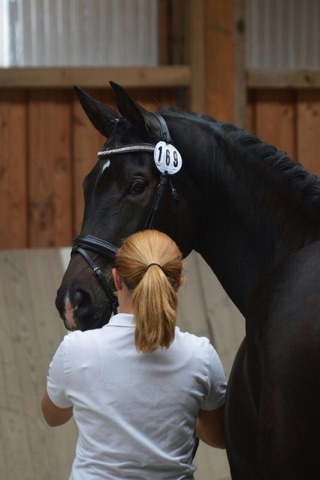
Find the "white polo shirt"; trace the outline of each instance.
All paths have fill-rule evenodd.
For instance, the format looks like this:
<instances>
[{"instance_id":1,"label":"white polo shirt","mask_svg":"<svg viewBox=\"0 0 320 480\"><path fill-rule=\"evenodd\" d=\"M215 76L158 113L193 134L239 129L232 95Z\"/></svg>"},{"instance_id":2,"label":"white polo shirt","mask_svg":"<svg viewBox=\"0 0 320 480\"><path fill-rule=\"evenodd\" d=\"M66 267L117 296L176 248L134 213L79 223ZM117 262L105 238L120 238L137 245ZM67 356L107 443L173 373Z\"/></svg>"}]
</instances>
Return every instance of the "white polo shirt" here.
<instances>
[{"instance_id":1,"label":"white polo shirt","mask_svg":"<svg viewBox=\"0 0 320 480\"><path fill-rule=\"evenodd\" d=\"M213 410L223 405L225 399L226 381L222 365L216 352L207 339L183 332L176 328L175 339L169 349L160 349L148 354L137 352L134 342L134 317L128 314L117 314L101 329L82 332L78 331L66 336L60 345L50 365L47 385L48 393L54 404L62 408L73 406L74 417L79 431L76 453L70 479L75 480L121 479L132 480L191 480L196 467L192 463L192 453L194 445L194 425L199 409Z\"/></svg>"}]
</instances>

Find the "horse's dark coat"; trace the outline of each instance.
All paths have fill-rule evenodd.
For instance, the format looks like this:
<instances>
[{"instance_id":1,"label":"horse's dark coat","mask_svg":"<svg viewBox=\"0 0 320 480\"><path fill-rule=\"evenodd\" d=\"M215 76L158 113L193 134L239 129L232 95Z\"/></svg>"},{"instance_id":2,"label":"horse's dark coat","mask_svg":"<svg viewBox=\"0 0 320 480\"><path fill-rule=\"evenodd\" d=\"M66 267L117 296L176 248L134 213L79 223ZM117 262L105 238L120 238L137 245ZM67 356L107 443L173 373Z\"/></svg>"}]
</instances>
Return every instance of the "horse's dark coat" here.
<instances>
[{"instance_id":1,"label":"horse's dark coat","mask_svg":"<svg viewBox=\"0 0 320 480\"><path fill-rule=\"evenodd\" d=\"M246 337L235 360L229 383L226 410L227 449L233 480L320 480L320 383L318 375L320 364L320 281L320 245L319 241L320 197L320 184L318 179L293 162L282 152L237 128L211 119L170 109L162 112L174 143L183 157L183 167L172 180L179 195L178 226L178 243L186 256L193 248L200 253L216 274L227 293L246 318ZM90 234L118 245L125 236L144 227L160 177L150 153L118 155L105 169L106 159L100 159L84 181L85 209L82 235ZM92 99L79 89L78 96L87 114L96 128L108 138L107 147L112 148L133 143L156 142L160 136L159 123L154 115L138 106L121 87L112 84L122 118L115 112ZM66 326L86 329L103 325L109 318L110 306L105 293L80 255L73 255L57 295L57 305L63 318L67 312ZM169 190L154 226L172 235L174 230ZM95 261L110 275L111 260L94 254Z\"/></svg>"}]
</instances>

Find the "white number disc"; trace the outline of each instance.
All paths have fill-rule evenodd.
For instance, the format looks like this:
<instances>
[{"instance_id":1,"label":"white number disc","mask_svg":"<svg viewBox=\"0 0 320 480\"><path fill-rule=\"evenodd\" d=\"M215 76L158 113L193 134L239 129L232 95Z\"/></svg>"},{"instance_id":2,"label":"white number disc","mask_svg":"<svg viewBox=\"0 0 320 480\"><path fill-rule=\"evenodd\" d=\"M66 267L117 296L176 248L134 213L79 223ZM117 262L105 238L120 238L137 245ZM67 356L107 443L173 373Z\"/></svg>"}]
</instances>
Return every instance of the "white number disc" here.
<instances>
[{"instance_id":1,"label":"white number disc","mask_svg":"<svg viewBox=\"0 0 320 480\"><path fill-rule=\"evenodd\" d=\"M155 164L158 169L161 173L167 172L168 174L173 175L181 169L182 165L182 158L179 152L173 145L165 143L164 141L161 141L156 144L154 152L154 158Z\"/></svg>"}]
</instances>

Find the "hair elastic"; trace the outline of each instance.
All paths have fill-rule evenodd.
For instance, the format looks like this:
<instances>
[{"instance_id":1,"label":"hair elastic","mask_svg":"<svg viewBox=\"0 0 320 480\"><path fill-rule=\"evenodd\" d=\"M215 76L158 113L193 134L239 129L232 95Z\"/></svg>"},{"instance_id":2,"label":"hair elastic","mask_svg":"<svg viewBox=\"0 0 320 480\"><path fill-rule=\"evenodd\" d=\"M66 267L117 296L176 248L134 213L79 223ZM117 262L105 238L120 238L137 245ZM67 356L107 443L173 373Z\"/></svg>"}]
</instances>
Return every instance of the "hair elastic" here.
<instances>
[{"instance_id":1,"label":"hair elastic","mask_svg":"<svg viewBox=\"0 0 320 480\"><path fill-rule=\"evenodd\" d=\"M157 263L153 262L154 263L150 263L147 267L146 272L151 266L155 266L154 265L159 267L162 271L163 270L161 265Z\"/></svg>"}]
</instances>

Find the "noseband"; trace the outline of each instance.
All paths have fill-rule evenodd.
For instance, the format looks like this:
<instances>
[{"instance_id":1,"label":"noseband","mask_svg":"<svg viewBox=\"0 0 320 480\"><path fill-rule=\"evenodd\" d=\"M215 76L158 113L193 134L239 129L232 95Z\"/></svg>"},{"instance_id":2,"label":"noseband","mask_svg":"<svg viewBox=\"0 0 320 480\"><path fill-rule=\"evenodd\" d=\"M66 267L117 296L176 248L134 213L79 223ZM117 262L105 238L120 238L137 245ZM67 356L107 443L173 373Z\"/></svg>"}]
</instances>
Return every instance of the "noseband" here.
<instances>
[{"instance_id":1,"label":"noseband","mask_svg":"<svg viewBox=\"0 0 320 480\"><path fill-rule=\"evenodd\" d=\"M112 259L117 252L117 248L112 244L108 242L91 235L81 235L76 237L73 241L73 245L72 249L71 254L77 253L81 254L93 271L101 285L105 291L111 304L112 310L114 314L117 312L117 301L111 290L105 275L101 269L101 268L97 266L87 251L98 253L103 256L112 256Z\"/></svg>"},{"instance_id":2,"label":"noseband","mask_svg":"<svg viewBox=\"0 0 320 480\"><path fill-rule=\"evenodd\" d=\"M107 295L111 305L114 315L117 311L117 301L103 272L95 263L88 252L93 252L105 257L110 257L113 259L117 253L118 247L107 241L88 234L75 237L73 241L71 255L75 253L81 254L93 271ZM143 230L152 229L154 221L157 215L166 189L169 184L172 196L172 210L174 218L174 236L176 236L176 221L178 198L176 190L173 186L171 179L166 171L161 173L159 183L157 187L153 203ZM134 144L116 148L103 150L98 152L98 157L103 158L122 154L148 152L153 153L156 145L147 143L140 144ZM161 136L168 144L170 141L170 136L168 128L164 119L159 113L154 113L160 124Z\"/></svg>"}]
</instances>

